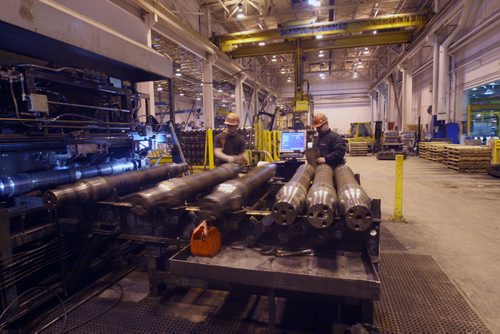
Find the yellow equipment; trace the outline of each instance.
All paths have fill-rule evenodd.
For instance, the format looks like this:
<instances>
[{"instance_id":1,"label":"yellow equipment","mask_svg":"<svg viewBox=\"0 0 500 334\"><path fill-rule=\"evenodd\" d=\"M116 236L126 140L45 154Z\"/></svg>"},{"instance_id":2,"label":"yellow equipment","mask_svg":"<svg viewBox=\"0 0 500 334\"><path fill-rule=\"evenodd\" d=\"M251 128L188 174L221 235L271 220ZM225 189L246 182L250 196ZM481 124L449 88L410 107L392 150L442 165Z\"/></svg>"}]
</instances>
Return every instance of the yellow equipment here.
<instances>
[{"instance_id":1,"label":"yellow equipment","mask_svg":"<svg viewBox=\"0 0 500 334\"><path fill-rule=\"evenodd\" d=\"M372 130L370 122L356 122L351 124L346 140L348 145L351 142L366 142L369 148L372 148L375 141L375 137Z\"/></svg>"},{"instance_id":2,"label":"yellow equipment","mask_svg":"<svg viewBox=\"0 0 500 334\"><path fill-rule=\"evenodd\" d=\"M500 139L498 139L494 141L493 146L493 156L491 164L488 169L488 173L493 176L498 177L500 177Z\"/></svg>"}]
</instances>

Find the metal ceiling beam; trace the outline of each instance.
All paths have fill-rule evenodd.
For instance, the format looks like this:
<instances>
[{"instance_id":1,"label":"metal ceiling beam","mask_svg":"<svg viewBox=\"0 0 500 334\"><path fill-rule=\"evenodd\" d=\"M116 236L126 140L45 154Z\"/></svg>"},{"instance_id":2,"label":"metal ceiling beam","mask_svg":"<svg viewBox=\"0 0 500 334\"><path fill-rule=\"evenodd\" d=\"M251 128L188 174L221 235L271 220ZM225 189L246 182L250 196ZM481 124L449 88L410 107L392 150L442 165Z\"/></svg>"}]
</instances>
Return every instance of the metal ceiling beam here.
<instances>
[{"instance_id":1,"label":"metal ceiling beam","mask_svg":"<svg viewBox=\"0 0 500 334\"><path fill-rule=\"evenodd\" d=\"M321 40L306 40L302 41L302 49L305 51L313 51L335 49L372 46L379 45L406 43L410 41L413 31L403 31L401 32L380 33L376 35L359 35L341 39ZM235 58L251 57L278 54L289 53L294 52L296 47L294 42L287 42L283 43L274 43L259 47L242 47L232 52L227 53L232 57Z\"/></svg>"},{"instance_id":2,"label":"metal ceiling beam","mask_svg":"<svg viewBox=\"0 0 500 334\"><path fill-rule=\"evenodd\" d=\"M381 83L393 72L396 70L399 65L417 53L425 42L428 36L430 36L444 25L451 20L458 14L459 14L464 4L464 0L457 0L455 1L448 1L446 4L428 23L417 35L412 42L398 58L388 66L389 67L371 83L369 89L370 92L374 90Z\"/></svg>"},{"instance_id":3,"label":"metal ceiling beam","mask_svg":"<svg viewBox=\"0 0 500 334\"><path fill-rule=\"evenodd\" d=\"M320 35L328 36L351 33L359 33L376 30L380 32L387 29L391 29L410 28L417 29L421 27L427 22L427 17L420 15L403 14L384 17L349 21L347 22L329 22L317 23L312 25L295 27L287 27L273 30L261 31L256 30L233 33L217 37L216 40L219 44L222 51L227 52L232 50L234 46L244 44L286 39L294 39L312 37Z\"/></svg>"},{"instance_id":4,"label":"metal ceiling beam","mask_svg":"<svg viewBox=\"0 0 500 334\"><path fill-rule=\"evenodd\" d=\"M215 55L215 62L212 64L230 75L240 72L245 72L246 79L250 82L257 82L260 87L268 91L275 96L279 96L278 91L262 82L252 73L246 71L247 69L231 60L228 56L223 53L212 43L206 38L195 30L180 21L178 17L167 8L159 3L157 0L127 0L143 10L156 16L157 23L151 28L166 38L172 41L201 58L206 60L209 55Z\"/></svg>"}]
</instances>

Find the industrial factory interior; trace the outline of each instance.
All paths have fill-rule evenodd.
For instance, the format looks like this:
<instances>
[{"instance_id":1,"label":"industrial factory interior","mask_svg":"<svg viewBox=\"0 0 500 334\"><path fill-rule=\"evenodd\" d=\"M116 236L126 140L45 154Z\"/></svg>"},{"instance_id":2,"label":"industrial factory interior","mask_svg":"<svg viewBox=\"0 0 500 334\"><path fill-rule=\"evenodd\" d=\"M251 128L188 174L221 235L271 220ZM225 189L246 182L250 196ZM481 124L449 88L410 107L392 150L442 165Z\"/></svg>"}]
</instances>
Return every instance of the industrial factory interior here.
<instances>
[{"instance_id":1,"label":"industrial factory interior","mask_svg":"<svg viewBox=\"0 0 500 334\"><path fill-rule=\"evenodd\" d=\"M1 0L0 5L0 333L246 333L255 334L500 333L500 0Z\"/></svg>"}]
</instances>

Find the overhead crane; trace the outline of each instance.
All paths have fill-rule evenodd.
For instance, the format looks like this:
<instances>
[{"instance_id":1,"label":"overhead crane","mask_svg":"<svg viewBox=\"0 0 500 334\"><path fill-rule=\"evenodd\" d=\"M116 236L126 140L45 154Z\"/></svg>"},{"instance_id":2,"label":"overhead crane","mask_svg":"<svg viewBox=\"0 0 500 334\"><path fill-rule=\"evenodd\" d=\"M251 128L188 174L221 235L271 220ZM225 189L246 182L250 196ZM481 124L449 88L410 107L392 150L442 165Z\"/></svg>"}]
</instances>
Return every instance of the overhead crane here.
<instances>
[{"instance_id":1,"label":"overhead crane","mask_svg":"<svg viewBox=\"0 0 500 334\"><path fill-rule=\"evenodd\" d=\"M356 20L344 22L325 22L299 26L282 27L277 29L262 31L257 30L238 32L216 37L215 41L223 52L229 53L234 50L237 46L243 46L246 44L271 41L280 40L302 39L321 35L333 37L347 34L373 32L371 31L383 32L386 30L402 29L414 31L422 27L428 20L427 16L402 14L385 17Z\"/></svg>"},{"instance_id":2,"label":"overhead crane","mask_svg":"<svg viewBox=\"0 0 500 334\"><path fill-rule=\"evenodd\" d=\"M415 32L425 25L429 18L423 15L407 14L402 14L383 17L364 19L342 22L326 22L301 25L293 25L283 26L277 29L262 31L250 31L238 32L216 37L214 41L223 51L234 58L250 57L294 53L295 93L295 112L309 112L309 102L308 91L304 92L303 85L305 81L303 74L303 53L324 50L394 44L408 43ZM263 45L255 46L254 43L273 42ZM320 36L325 38L313 38Z\"/></svg>"}]
</instances>

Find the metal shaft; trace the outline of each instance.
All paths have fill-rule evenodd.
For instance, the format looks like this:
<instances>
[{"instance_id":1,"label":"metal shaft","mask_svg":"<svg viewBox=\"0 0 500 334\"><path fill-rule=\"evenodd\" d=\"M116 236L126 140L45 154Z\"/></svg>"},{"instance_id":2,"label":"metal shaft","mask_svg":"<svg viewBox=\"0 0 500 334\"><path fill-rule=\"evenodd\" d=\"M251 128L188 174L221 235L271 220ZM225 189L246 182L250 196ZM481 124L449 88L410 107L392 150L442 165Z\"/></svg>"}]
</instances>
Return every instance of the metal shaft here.
<instances>
[{"instance_id":1,"label":"metal shaft","mask_svg":"<svg viewBox=\"0 0 500 334\"><path fill-rule=\"evenodd\" d=\"M272 208L274 220L279 224L284 225L288 225L293 223L295 219L303 210L308 189L315 170L311 165L304 164L298 168L296 172L289 182L287 183L281 188L276 196L276 201Z\"/></svg>"},{"instance_id":2,"label":"metal shaft","mask_svg":"<svg viewBox=\"0 0 500 334\"><path fill-rule=\"evenodd\" d=\"M0 178L0 197L10 197L21 194L40 189L46 189L65 184L73 183L83 179L93 178L91 177L119 174L136 169L139 165L137 161L116 161L102 164L61 170L57 170L17 174Z\"/></svg>"},{"instance_id":3,"label":"metal shaft","mask_svg":"<svg viewBox=\"0 0 500 334\"><path fill-rule=\"evenodd\" d=\"M334 171L337 188L337 194L341 213L345 216L345 220L348 227L355 231L365 231L372 225L371 201L369 197L357 182L351 169L345 165L339 165Z\"/></svg>"},{"instance_id":4,"label":"metal shaft","mask_svg":"<svg viewBox=\"0 0 500 334\"><path fill-rule=\"evenodd\" d=\"M188 169L188 165L184 163L179 164L173 163L123 174L104 177L96 177L81 181L74 184L50 190L44 194L45 203L53 207L59 206L65 203L76 202L85 202L101 200L111 196L114 190L120 195L129 193L145 185L158 182L167 178L177 176Z\"/></svg>"},{"instance_id":5,"label":"metal shaft","mask_svg":"<svg viewBox=\"0 0 500 334\"><path fill-rule=\"evenodd\" d=\"M134 205L133 212L139 215L145 215L158 205L162 205L166 207L171 207L183 203L185 200L201 191L214 186L229 179L236 177L240 168L238 164L227 163L208 171L162 182L152 188L136 193L127 200Z\"/></svg>"},{"instance_id":6,"label":"metal shaft","mask_svg":"<svg viewBox=\"0 0 500 334\"><path fill-rule=\"evenodd\" d=\"M229 180L217 186L212 193L203 198L200 204L201 217L204 219L213 220L221 218L224 213L234 211L240 210L252 192L260 187L275 175L277 166L271 163L264 166L257 167L252 170L240 178Z\"/></svg>"},{"instance_id":7,"label":"metal shaft","mask_svg":"<svg viewBox=\"0 0 500 334\"><path fill-rule=\"evenodd\" d=\"M335 211L337 202L337 197L333 183L333 170L328 164L321 164L316 169L313 183L307 195L306 201L307 213L307 218L310 224L315 227L320 229L328 227L333 221Z\"/></svg>"}]
</instances>

